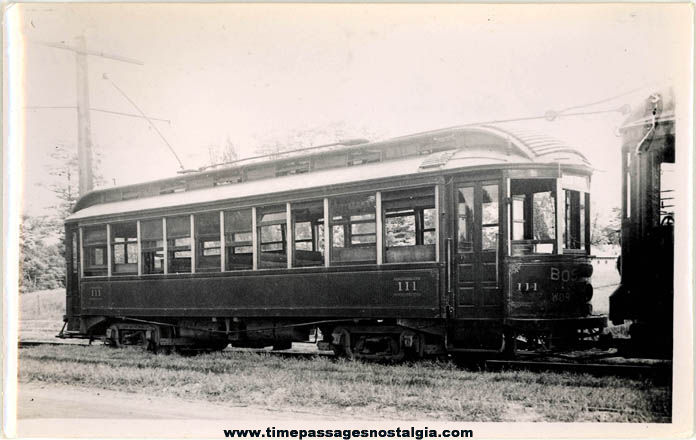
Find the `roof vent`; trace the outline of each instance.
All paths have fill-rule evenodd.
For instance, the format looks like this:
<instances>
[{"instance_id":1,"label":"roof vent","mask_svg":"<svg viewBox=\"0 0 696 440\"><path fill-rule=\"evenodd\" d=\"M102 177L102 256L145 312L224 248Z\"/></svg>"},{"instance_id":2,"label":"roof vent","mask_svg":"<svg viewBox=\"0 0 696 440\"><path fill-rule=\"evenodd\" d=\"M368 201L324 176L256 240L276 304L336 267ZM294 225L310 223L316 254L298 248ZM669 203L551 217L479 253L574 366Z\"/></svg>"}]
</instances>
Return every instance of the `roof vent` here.
<instances>
[{"instance_id":1,"label":"roof vent","mask_svg":"<svg viewBox=\"0 0 696 440\"><path fill-rule=\"evenodd\" d=\"M424 161L420 164L419 169L424 169L441 167L445 165L456 152L456 148L451 150L441 151L430 154Z\"/></svg>"}]
</instances>

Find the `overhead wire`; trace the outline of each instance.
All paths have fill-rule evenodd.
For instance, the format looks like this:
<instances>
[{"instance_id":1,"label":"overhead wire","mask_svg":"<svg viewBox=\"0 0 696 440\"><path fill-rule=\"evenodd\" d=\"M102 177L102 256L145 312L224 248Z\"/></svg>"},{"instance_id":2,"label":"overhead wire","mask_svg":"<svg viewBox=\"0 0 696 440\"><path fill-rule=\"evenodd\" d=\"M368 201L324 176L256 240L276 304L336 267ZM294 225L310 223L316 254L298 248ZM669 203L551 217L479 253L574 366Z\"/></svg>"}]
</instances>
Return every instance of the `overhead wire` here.
<instances>
[{"instance_id":1,"label":"overhead wire","mask_svg":"<svg viewBox=\"0 0 696 440\"><path fill-rule=\"evenodd\" d=\"M584 104L571 106L558 111L561 113L570 110L589 107L611 101L622 97L627 96L646 89L646 85L636 88L630 90L610 97Z\"/></svg>"},{"instance_id":2,"label":"overhead wire","mask_svg":"<svg viewBox=\"0 0 696 440\"><path fill-rule=\"evenodd\" d=\"M462 126L480 125L493 124L524 121L529 120L533 120L548 119L548 111L547 114L524 117L505 119L490 120L478 122L468 123ZM584 112L580 112L560 114L558 116L566 117L571 116L583 116L599 114L614 113L618 112L623 114L624 110L624 106L618 108Z\"/></svg>"},{"instance_id":3,"label":"overhead wire","mask_svg":"<svg viewBox=\"0 0 696 440\"><path fill-rule=\"evenodd\" d=\"M90 107L89 110L92 111L115 115L122 116L137 118L142 119L142 116L130 113L121 112L99 108ZM74 106L25 106L24 109L31 110L54 109L77 109L77 106L73 105ZM165 122L171 125L171 120L159 118L150 117L151 120L161 122Z\"/></svg>"}]
</instances>

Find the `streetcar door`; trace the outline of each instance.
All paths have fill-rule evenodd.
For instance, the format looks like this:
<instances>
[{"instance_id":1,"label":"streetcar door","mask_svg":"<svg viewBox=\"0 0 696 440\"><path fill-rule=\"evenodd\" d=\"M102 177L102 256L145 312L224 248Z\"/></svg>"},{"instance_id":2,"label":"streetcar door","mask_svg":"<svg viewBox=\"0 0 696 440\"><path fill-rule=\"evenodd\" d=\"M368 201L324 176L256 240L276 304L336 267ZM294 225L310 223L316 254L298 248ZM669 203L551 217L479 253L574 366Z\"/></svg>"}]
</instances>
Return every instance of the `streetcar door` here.
<instances>
[{"instance_id":1,"label":"streetcar door","mask_svg":"<svg viewBox=\"0 0 696 440\"><path fill-rule=\"evenodd\" d=\"M500 229L501 221L500 186L498 182L470 182L456 185L454 197L455 228L454 247L454 279L456 308L455 313L456 318L471 318L498 317L502 315L502 292L499 273L500 251Z\"/></svg>"},{"instance_id":2,"label":"streetcar door","mask_svg":"<svg viewBox=\"0 0 696 440\"><path fill-rule=\"evenodd\" d=\"M73 317L79 314L80 308L79 283L79 266L80 258L79 231L77 227L70 227L66 229L66 291L66 314ZM75 330L72 326L67 330Z\"/></svg>"}]
</instances>

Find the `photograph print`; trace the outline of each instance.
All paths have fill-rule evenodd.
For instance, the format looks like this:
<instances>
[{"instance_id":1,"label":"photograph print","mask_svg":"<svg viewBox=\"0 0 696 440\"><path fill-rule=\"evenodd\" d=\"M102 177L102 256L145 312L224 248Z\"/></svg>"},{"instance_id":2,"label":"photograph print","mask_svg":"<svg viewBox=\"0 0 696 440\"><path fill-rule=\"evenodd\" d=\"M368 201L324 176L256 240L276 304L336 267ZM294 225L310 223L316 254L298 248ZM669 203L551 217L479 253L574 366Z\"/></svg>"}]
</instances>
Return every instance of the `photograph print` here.
<instances>
[{"instance_id":1,"label":"photograph print","mask_svg":"<svg viewBox=\"0 0 696 440\"><path fill-rule=\"evenodd\" d=\"M5 168L6 291L8 328L4 433L24 437L336 437L344 439L483 437L663 437L683 435L693 429L693 336L690 252L693 10L690 4L186 4L24 3L5 8L6 121Z\"/></svg>"}]
</instances>

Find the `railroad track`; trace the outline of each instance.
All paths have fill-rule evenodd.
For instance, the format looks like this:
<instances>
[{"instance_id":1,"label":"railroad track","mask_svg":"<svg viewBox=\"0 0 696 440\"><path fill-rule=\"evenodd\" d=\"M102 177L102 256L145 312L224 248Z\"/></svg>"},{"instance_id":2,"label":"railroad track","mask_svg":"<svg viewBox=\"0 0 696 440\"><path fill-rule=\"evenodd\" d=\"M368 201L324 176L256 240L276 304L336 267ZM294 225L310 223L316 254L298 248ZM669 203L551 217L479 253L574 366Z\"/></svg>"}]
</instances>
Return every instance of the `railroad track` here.
<instances>
[{"instance_id":1,"label":"railroad track","mask_svg":"<svg viewBox=\"0 0 696 440\"><path fill-rule=\"evenodd\" d=\"M616 354L592 354L583 358L565 356L561 354L557 355L560 359L548 359L546 354L536 356L530 353L524 353L520 359L490 359L459 363L462 368L486 371L529 371L541 373L546 372L588 374L599 376L613 376L637 378L648 378L660 383L666 383L671 382L672 374L672 361L653 361L638 359L622 362L607 362L607 357ZM287 358L297 358L334 357L331 352L319 351L308 349L271 351L263 349L227 348L231 351L262 353ZM19 348L23 348L47 345L55 346L66 345L89 346L87 342L43 341L19 340Z\"/></svg>"},{"instance_id":2,"label":"railroad track","mask_svg":"<svg viewBox=\"0 0 696 440\"><path fill-rule=\"evenodd\" d=\"M40 346L51 345L49 346L72 345L85 346L89 345L87 341L83 342L76 342L54 341L45 341L23 340L18 341L18 348L22 348Z\"/></svg>"},{"instance_id":3,"label":"railroad track","mask_svg":"<svg viewBox=\"0 0 696 440\"><path fill-rule=\"evenodd\" d=\"M522 370L537 372L560 372L583 373L598 376L613 376L637 378L649 378L661 383L671 382L672 376L672 363L646 364L605 363L599 362L588 363L584 362L554 361L516 360L485 360L484 365L485 371L499 371Z\"/></svg>"}]
</instances>

